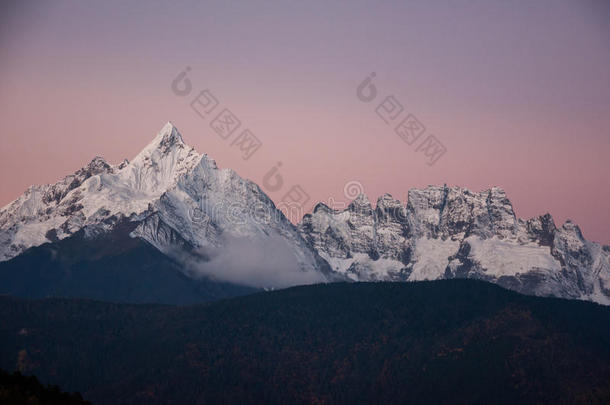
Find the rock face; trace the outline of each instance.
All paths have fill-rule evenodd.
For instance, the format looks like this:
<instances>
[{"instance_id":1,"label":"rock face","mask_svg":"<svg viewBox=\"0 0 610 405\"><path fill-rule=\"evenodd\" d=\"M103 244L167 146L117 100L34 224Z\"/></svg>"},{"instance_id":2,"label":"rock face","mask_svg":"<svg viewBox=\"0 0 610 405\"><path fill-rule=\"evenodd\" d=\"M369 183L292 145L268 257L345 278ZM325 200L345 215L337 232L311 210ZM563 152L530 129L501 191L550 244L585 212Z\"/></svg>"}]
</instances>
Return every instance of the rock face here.
<instances>
[{"instance_id":1,"label":"rock face","mask_svg":"<svg viewBox=\"0 0 610 405\"><path fill-rule=\"evenodd\" d=\"M578 227L569 221L558 229L549 213L526 221L516 218L513 208L504 191L497 187L477 193L459 187L431 186L423 190L413 189L409 191L406 206L386 194L380 197L374 210L364 195L359 196L345 211L335 211L321 204L298 225L299 231L310 244L331 266L333 270L356 281L371 280L431 280L447 278L474 278L486 280L526 294L588 300L608 305L610 301L610 248L584 240Z\"/></svg>"}]
</instances>

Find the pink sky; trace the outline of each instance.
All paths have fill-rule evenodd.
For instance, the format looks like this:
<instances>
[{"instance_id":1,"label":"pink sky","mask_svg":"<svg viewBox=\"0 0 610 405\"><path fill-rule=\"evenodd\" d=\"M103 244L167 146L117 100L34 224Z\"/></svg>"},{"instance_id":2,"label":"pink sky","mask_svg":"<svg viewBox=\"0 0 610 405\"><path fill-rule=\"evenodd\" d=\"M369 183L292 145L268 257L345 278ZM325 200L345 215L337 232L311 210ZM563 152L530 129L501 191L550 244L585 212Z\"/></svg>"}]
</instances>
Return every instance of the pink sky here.
<instances>
[{"instance_id":1,"label":"pink sky","mask_svg":"<svg viewBox=\"0 0 610 405\"><path fill-rule=\"evenodd\" d=\"M346 181L359 180L372 202L386 191L405 202L408 189L433 184L460 185L476 191L499 185L506 190L519 216L526 218L550 212L559 226L569 217L580 225L587 238L610 245L610 68L610 9L604 1L545 1L534 2L466 1L433 6L424 1L376 4L364 2L311 2L280 6L265 2L159 5L113 2L94 5L65 1L4 5L0 25L0 112L3 125L0 141L0 205L4 205L19 196L29 185L53 182L83 166L97 154L114 163L135 156L169 119L178 127L187 143L260 185L269 168L281 161L286 187L269 195L277 202L291 185L298 184L311 195L310 208L317 201L344 201L343 188ZM193 96L182 98L171 92L171 81L188 65L194 92L209 88L264 144L250 160L244 161L236 149L216 135L188 105ZM375 114L375 108L386 95L393 95L444 144L448 152L432 167ZM373 70L379 98L368 105L356 97L356 86Z\"/></svg>"}]
</instances>

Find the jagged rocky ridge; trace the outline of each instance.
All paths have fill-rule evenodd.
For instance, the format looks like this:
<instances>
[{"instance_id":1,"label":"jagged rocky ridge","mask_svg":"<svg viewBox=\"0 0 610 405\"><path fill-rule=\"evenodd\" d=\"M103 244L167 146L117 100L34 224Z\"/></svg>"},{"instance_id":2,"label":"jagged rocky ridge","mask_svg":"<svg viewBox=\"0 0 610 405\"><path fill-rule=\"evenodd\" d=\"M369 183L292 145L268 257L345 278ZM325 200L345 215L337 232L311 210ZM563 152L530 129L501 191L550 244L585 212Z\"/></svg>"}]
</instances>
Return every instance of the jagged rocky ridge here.
<instances>
[{"instance_id":1,"label":"jagged rocky ridge","mask_svg":"<svg viewBox=\"0 0 610 405\"><path fill-rule=\"evenodd\" d=\"M424 189L410 189L406 206L386 194L380 197L374 209L364 194L359 196L345 210L337 211L319 203L312 214L307 214L298 226L300 232L308 242L331 266L333 270L357 281L373 280L415 281L454 278L475 278L489 281L526 294L588 300L608 305L610 301L610 248L584 239L578 226L570 221L558 228L549 214L527 220L517 219L512 206L504 191L497 187L476 193L460 187L430 186Z\"/></svg>"},{"instance_id":2,"label":"jagged rocky ridge","mask_svg":"<svg viewBox=\"0 0 610 405\"><path fill-rule=\"evenodd\" d=\"M79 236L92 240L128 229L129 237L139 239L181 264L182 272L193 278L208 277L232 283L265 288L347 279L358 281L371 280L409 281L448 278L474 278L486 280L528 294L588 300L610 305L610 248L585 240L577 226L569 221L558 229L549 214L528 220L517 219L505 192L497 187L477 193L459 187L431 186L422 190L410 189L406 205L386 194L379 198L375 208L362 194L341 212L320 204L296 226L292 225L259 187L228 169L219 169L214 160L186 145L175 127L169 122L133 160L112 166L98 156L82 169L52 185L30 187L23 195L0 210L0 262L10 261L32 248Z\"/></svg>"}]
</instances>

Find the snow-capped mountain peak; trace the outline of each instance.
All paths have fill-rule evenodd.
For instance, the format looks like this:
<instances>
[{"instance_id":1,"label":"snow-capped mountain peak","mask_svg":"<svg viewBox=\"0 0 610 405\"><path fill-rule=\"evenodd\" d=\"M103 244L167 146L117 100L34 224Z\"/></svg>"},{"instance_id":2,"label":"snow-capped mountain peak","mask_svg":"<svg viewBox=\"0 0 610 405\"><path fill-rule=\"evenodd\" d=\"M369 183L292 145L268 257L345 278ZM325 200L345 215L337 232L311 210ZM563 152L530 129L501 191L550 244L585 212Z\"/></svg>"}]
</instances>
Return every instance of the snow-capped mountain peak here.
<instances>
[{"instance_id":1,"label":"snow-capped mountain peak","mask_svg":"<svg viewBox=\"0 0 610 405\"><path fill-rule=\"evenodd\" d=\"M94 158L88 165L55 184L30 189L15 201L0 211L0 261L11 259L31 247L64 239L84 229L84 236L90 239L111 231L128 221L131 237L143 239L162 252L184 262L185 271L193 276L207 276L258 287L274 287L290 285L297 279L300 284L326 280L327 264L309 248L296 229L283 215L257 185L240 177L230 169L219 169L214 160L186 145L176 127L169 121L146 147L131 161L125 160L117 166L112 166L99 157ZM265 273L261 275L254 270L243 272L241 268L232 273L225 268L225 274L217 274L237 256L224 248L228 245L255 252L275 252L260 258L261 264L254 260L245 261L242 265ZM213 263L203 266L203 261Z\"/></svg>"},{"instance_id":2,"label":"snow-capped mountain peak","mask_svg":"<svg viewBox=\"0 0 610 405\"><path fill-rule=\"evenodd\" d=\"M194 168L201 161L201 156L195 150L184 143L181 135L174 125L168 122L150 143L130 162L121 169L120 177L122 182L132 189L153 194L158 197L160 191L164 191L177 183L179 178Z\"/></svg>"},{"instance_id":3,"label":"snow-capped mountain peak","mask_svg":"<svg viewBox=\"0 0 610 405\"><path fill-rule=\"evenodd\" d=\"M166 153L175 148L179 148L188 147L184 142L182 136L176 127L172 123L168 121L163 127L157 134L153 140L143 149L141 153L154 149L158 149L163 152Z\"/></svg>"},{"instance_id":4,"label":"snow-capped mountain peak","mask_svg":"<svg viewBox=\"0 0 610 405\"><path fill-rule=\"evenodd\" d=\"M30 247L39 245L57 238L62 239L87 226L97 226L106 227L123 217L136 218L146 215L149 205L169 188L175 186L180 178L195 167L202 157L192 148L185 145L179 132L174 125L168 122L147 146L130 162L126 158L121 164L113 166L97 155L85 166L54 184L30 187L23 195L0 210L0 260L7 260Z\"/></svg>"}]
</instances>

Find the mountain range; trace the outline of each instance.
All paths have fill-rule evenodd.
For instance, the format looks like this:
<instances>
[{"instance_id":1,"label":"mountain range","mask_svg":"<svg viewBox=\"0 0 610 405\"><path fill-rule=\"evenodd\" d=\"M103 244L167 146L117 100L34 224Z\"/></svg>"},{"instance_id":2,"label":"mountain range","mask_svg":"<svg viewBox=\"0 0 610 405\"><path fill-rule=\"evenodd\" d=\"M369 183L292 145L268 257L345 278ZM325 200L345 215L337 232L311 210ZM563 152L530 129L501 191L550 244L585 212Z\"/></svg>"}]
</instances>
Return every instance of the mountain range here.
<instances>
[{"instance_id":1,"label":"mountain range","mask_svg":"<svg viewBox=\"0 0 610 405\"><path fill-rule=\"evenodd\" d=\"M150 143L132 160L113 165L100 157L55 184L29 187L24 194L0 210L0 293L31 297L63 296L134 302L191 303L239 295L256 290L339 281L410 281L464 278L485 280L525 294L587 300L610 306L610 247L585 240L577 225L569 221L558 227L549 214L526 220L518 219L505 192L497 187L476 193L461 187L434 186L409 190L406 204L386 194L378 198L375 208L362 193L344 210L335 210L321 203L297 225L292 225L259 186L228 169L219 169L214 160L186 145L176 127L168 122Z\"/></svg>"}]
</instances>

